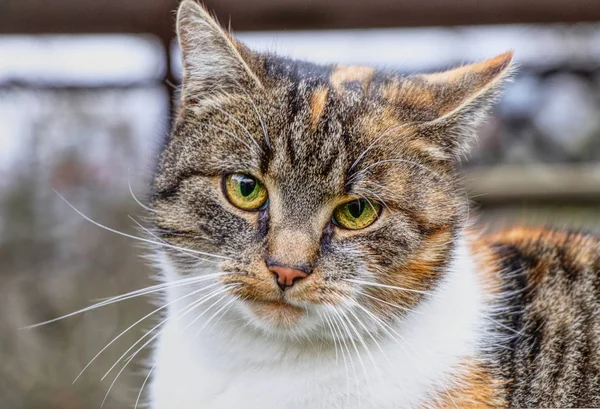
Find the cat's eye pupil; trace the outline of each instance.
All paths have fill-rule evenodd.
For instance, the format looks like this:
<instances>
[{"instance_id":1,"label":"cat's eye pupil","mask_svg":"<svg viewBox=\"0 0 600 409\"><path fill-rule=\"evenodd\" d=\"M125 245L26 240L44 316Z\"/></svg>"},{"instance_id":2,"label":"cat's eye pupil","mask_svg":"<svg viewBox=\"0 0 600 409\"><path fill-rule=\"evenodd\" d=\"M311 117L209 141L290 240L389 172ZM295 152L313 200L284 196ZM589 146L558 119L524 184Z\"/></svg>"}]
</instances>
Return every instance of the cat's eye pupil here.
<instances>
[{"instance_id":1,"label":"cat's eye pupil","mask_svg":"<svg viewBox=\"0 0 600 409\"><path fill-rule=\"evenodd\" d=\"M361 216L364 210L365 205L364 200L360 199L362 200L356 200L348 204L348 211L352 217L357 218Z\"/></svg>"},{"instance_id":2,"label":"cat's eye pupil","mask_svg":"<svg viewBox=\"0 0 600 409\"><path fill-rule=\"evenodd\" d=\"M253 193L256 187L256 182L253 178L243 177L239 182L240 194L241 192L242 196L246 197Z\"/></svg>"}]
</instances>

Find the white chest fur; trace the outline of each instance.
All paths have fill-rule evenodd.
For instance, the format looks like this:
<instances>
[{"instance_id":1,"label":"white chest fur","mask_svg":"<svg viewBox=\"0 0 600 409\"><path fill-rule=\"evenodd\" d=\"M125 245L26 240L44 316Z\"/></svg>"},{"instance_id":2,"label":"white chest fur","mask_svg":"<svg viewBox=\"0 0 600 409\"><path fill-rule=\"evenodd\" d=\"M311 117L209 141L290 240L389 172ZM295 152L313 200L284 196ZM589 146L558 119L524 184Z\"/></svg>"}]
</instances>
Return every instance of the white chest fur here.
<instances>
[{"instance_id":1,"label":"white chest fur","mask_svg":"<svg viewBox=\"0 0 600 409\"><path fill-rule=\"evenodd\" d=\"M180 320L171 320L160 337L155 354L155 366L150 394L151 409L155 409L320 408L336 409L367 408L410 408L429 403L439 391L451 387L458 374L460 362L477 353L486 332L487 323L483 289L467 247L462 243L457 248L451 267L437 289L405 319L395 324L395 330L404 340L400 343L390 339L379 339L379 347L369 342L369 353L357 342L358 353L349 342L345 361L338 347L337 358L334 348L318 341L299 344L263 335L226 316L195 337L196 331L182 331L187 324ZM168 299L180 297L181 293L171 289ZM168 266L163 266L168 278L171 273Z\"/></svg>"}]
</instances>

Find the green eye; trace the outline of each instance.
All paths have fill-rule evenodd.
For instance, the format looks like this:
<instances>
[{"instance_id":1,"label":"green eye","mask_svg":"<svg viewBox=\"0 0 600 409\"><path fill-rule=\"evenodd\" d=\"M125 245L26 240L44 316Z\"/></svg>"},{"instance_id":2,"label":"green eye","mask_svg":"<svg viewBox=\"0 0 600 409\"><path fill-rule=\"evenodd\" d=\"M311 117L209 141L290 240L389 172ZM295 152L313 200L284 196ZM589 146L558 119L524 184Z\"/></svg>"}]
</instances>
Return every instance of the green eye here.
<instances>
[{"instance_id":1,"label":"green eye","mask_svg":"<svg viewBox=\"0 0 600 409\"><path fill-rule=\"evenodd\" d=\"M380 212L381 206L380 204L374 201L368 201L365 199L358 199L339 206L334 210L332 219L334 224L340 227L351 230L356 230L365 228L373 223L377 218Z\"/></svg>"},{"instance_id":2,"label":"green eye","mask_svg":"<svg viewBox=\"0 0 600 409\"><path fill-rule=\"evenodd\" d=\"M250 175L234 173L226 176L224 182L224 190L227 197L232 204L237 207L246 210L256 210L262 207L266 202L268 197L268 193L263 183Z\"/></svg>"}]
</instances>

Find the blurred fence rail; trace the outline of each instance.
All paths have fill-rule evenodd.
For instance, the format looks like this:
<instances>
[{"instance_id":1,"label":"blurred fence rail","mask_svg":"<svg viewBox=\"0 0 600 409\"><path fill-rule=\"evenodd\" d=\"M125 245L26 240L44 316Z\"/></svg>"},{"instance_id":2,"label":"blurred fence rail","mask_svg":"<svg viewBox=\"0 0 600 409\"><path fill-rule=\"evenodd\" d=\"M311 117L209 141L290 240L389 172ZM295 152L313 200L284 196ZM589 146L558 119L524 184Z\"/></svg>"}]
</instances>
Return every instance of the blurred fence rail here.
<instances>
[{"instance_id":1,"label":"blurred fence rail","mask_svg":"<svg viewBox=\"0 0 600 409\"><path fill-rule=\"evenodd\" d=\"M206 0L205 4L224 22L231 21L238 30L317 29L452 25L575 22L600 20L600 9L596 0L419 0L331 0L327 1L259 0L244 1L234 0ZM172 37L172 24L168 18L176 8L180 0L102 0L64 0L52 2L45 0L4 0L0 5L0 33L79 33L84 32L153 33L162 38Z\"/></svg>"},{"instance_id":2,"label":"blurred fence rail","mask_svg":"<svg viewBox=\"0 0 600 409\"><path fill-rule=\"evenodd\" d=\"M464 171L466 183L471 196L479 203L492 203L509 202L517 200L563 202L595 202L600 203L600 164L593 163L584 165L570 164L537 164L526 166L505 165L501 166L468 168Z\"/></svg>"}]
</instances>

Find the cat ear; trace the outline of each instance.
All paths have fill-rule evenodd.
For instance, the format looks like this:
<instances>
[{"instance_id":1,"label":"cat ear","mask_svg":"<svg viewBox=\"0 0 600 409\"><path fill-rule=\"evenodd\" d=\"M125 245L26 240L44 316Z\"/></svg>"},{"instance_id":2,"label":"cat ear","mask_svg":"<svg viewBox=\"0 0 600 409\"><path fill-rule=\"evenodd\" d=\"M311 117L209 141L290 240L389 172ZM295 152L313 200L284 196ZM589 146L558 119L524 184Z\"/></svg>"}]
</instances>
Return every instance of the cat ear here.
<instances>
[{"instance_id":1,"label":"cat ear","mask_svg":"<svg viewBox=\"0 0 600 409\"><path fill-rule=\"evenodd\" d=\"M419 75L409 78L410 85L407 89L409 95L408 100L417 101L422 109L417 108L413 110L421 132L434 141L443 148L452 156L457 157L466 152L469 145L475 138L475 130L493 103L497 98L502 87L511 76L513 53L508 52L484 61L439 73Z\"/></svg>"},{"instance_id":2,"label":"cat ear","mask_svg":"<svg viewBox=\"0 0 600 409\"><path fill-rule=\"evenodd\" d=\"M177 15L177 31L182 60L183 82L182 96L184 100L205 101L212 96L230 92L241 85L250 87L256 85L261 86L260 81L251 68L253 56L248 48L234 40L230 33L223 29L213 17L200 5L193 0L184 0L180 5Z\"/></svg>"}]
</instances>

